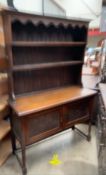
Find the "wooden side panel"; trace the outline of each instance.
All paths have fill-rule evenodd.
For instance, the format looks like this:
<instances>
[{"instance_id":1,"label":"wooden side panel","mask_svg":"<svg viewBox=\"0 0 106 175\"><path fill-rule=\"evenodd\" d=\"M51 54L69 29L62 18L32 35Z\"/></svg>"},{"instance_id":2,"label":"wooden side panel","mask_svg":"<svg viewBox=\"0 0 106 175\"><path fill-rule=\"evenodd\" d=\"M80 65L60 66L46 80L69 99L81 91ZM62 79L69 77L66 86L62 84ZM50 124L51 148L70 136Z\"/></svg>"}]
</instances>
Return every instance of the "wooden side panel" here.
<instances>
[{"instance_id":1,"label":"wooden side panel","mask_svg":"<svg viewBox=\"0 0 106 175\"><path fill-rule=\"evenodd\" d=\"M9 64L7 59L6 59L2 57L0 59L0 72L3 71L7 71L8 69Z\"/></svg>"},{"instance_id":2,"label":"wooden side panel","mask_svg":"<svg viewBox=\"0 0 106 175\"><path fill-rule=\"evenodd\" d=\"M12 68L13 64L11 63L13 63L12 52L12 48L10 44L12 40L11 21L11 17L10 15L2 14L3 25L4 35L5 45L6 57L8 58L9 62L9 70L8 74L9 80L9 94L12 100L14 97L14 90L13 81L12 72Z\"/></svg>"},{"instance_id":3,"label":"wooden side panel","mask_svg":"<svg viewBox=\"0 0 106 175\"><path fill-rule=\"evenodd\" d=\"M0 15L0 58L4 58L5 56L5 46L4 35L3 26L2 17Z\"/></svg>"},{"instance_id":4,"label":"wooden side panel","mask_svg":"<svg viewBox=\"0 0 106 175\"><path fill-rule=\"evenodd\" d=\"M7 75L8 69L8 60L2 57L1 59L0 57L0 95L5 95L9 93L8 82L8 73Z\"/></svg>"},{"instance_id":5,"label":"wooden side panel","mask_svg":"<svg viewBox=\"0 0 106 175\"><path fill-rule=\"evenodd\" d=\"M5 46L1 45L1 43L0 43L0 58L5 58L6 57L6 53L5 53ZM2 37L2 34L1 34L1 37ZM1 42L3 42L1 41ZM2 40L2 39L1 40Z\"/></svg>"},{"instance_id":6,"label":"wooden side panel","mask_svg":"<svg viewBox=\"0 0 106 175\"><path fill-rule=\"evenodd\" d=\"M4 37L3 26L2 17L0 15L0 46L5 46Z\"/></svg>"}]
</instances>

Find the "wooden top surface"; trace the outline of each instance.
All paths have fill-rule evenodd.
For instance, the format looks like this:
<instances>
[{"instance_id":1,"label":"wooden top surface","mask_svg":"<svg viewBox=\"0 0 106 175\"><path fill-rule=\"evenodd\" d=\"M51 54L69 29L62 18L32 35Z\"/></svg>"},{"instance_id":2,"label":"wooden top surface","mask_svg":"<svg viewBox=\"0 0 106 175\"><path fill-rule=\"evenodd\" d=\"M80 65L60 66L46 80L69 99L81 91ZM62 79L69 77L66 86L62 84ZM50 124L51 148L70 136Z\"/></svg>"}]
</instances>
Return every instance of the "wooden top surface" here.
<instances>
[{"instance_id":1,"label":"wooden top surface","mask_svg":"<svg viewBox=\"0 0 106 175\"><path fill-rule=\"evenodd\" d=\"M100 86L100 91L102 96L103 102L105 106L106 109L106 83L102 84L104 83L100 83L99 88Z\"/></svg>"},{"instance_id":2,"label":"wooden top surface","mask_svg":"<svg viewBox=\"0 0 106 175\"><path fill-rule=\"evenodd\" d=\"M96 94L96 92L92 90L87 89L76 86L70 86L72 87L67 87L59 89L51 90L39 93L29 95L25 96L17 97L15 101L11 102L10 104L13 109L17 114L19 116L21 116L29 114L51 108L51 107L55 107L66 103L71 102L75 100L91 96L95 94Z\"/></svg>"}]
</instances>

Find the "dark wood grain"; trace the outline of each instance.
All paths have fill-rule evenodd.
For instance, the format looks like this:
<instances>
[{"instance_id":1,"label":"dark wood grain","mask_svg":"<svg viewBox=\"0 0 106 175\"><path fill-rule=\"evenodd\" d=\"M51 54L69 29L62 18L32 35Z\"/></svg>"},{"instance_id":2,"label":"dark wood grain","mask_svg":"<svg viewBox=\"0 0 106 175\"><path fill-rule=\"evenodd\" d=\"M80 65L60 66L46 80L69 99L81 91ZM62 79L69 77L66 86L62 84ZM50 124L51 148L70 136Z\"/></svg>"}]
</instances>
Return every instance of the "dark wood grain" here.
<instances>
[{"instance_id":1,"label":"dark wood grain","mask_svg":"<svg viewBox=\"0 0 106 175\"><path fill-rule=\"evenodd\" d=\"M0 58L0 71L7 71L9 67L9 63L8 59L4 58Z\"/></svg>"},{"instance_id":2,"label":"dark wood grain","mask_svg":"<svg viewBox=\"0 0 106 175\"><path fill-rule=\"evenodd\" d=\"M88 21L80 19L65 19L61 18L37 15L7 10L3 10L1 13L3 20L6 49L6 53L9 61L9 71L10 93L10 100L9 102L11 115L10 113L12 132L12 143L13 153L15 153L16 147L15 142L17 138L20 142L22 153L22 169L23 175L26 175L27 171L26 164L26 145L30 144L48 137L71 127L75 129L74 125L89 120L88 135L82 134L90 141L91 122L93 103L96 93L95 91L83 88L81 84L81 75L84 53L86 47L88 27Z\"/></svg>"},{"instance_id":3,"label":"dark wood grain","mask_svg":"<svg viewBox=\"0 0 106 175\"><path fill-rule=\"evenodd\" d=\"M26 47L24 46L29 47L33 47L31 46L36 47L44 47L59 46L59 47L62 46L68 47L71 46L71 47L84 45L87 43L83 42L62 42L64 41L60 42L59 41L55 42L57 41L52 42L54 41L46 42L48 41L44 42L36 42L32 41L34 42L27 41L29 42L23 41L17 41L15 42L16 41L12 42L13 47L14 46L15 46L19 47L17 46Z\"/></svg>"},{"instance_id":4,"label":"dark wood grain","mask_svg":"<svg viewBox=\"0 0 106 175\"><path fill-rule=\"evenodd\" d=\"M14 47L12 48L13 58L13 64L16 65L34 64L45 63L52 63L59 62L64 61L62 62L73 61L83 61L83 52L85 47L83 46L69 47L65 47L61 46L63 47L50 47L49 49L46 47Z\"/></svg>"},{"instance_id":5,"label":"dark wood grain","mask_svg":"<svg viewBox=\"0 0 106 175\"><path fill-rule=\"evenodd\" d=\"M81 80L80 81L81 75L81 65L79 64L74 66L57 67L53 67L46 69L42 69L22 71L16 71L13 73L14 85L14 93L17 95L25 94L28 93L35 92L52 89L61 87L60 88L64 86L79 85Z\"/></svg>"},{"instance_id":6,"label":"dark wood grain","mask_svg":"<svg viewBox=\"0 0 106 175\"><path fill-rule=\"evenodd\" d=\"M13 71L23 71L37 69L51 68L54 67L61 67L73 65L81 65L84 63L81 61L63 61L59 62L47 63L36 64L32 64L28 65L30 64L26 65L28 64L24 65L20 65L16 66L13 67Z\"/></svg>"},{"instance_id":7,"label":"dark wood grain","mask_svg":"<svg viewBox=\"0 0 106 175\"><path fill-rule=\"evenodd\" d=\"M29 95L21 97L17 97L15 101L16 102L11 103L12 108L14 108L14 110L17 114L18 116L22 116L28 114L41 111L42 110L54 107L55 106L60 105L65 103L74 101L74 100L88 97L96 94L96 92L92 90L86 89L76 86L71 86L73 87L60 88L55 90L51 90L44 92L36 94Z\"/></svg>"}]
</instances>

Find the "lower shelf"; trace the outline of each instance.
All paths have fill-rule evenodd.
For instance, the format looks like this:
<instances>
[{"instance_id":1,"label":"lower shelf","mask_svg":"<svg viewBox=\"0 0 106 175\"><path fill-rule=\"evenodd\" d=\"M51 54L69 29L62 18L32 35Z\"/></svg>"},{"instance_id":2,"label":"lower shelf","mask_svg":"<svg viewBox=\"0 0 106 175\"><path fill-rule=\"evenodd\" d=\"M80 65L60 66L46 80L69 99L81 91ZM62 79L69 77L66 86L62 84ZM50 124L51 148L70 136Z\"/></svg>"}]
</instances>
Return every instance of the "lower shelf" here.
<instances>
[{"instance_id":1,"label":"lower shelf","mask_svg":"<svg viewBox=\"0 0 106 175\"><path fill-rule=\"evenodd\" d=\"M3 142L0 142L0 166L4 165L3 164L11 154L12 152L11 145L11 141L9 136L6 136L8 137L4 137L6 138L1 141Z\"/></svg>"},{"instance_id":2,"label":"lower shelf","mask_svg":"<svg viewBox=\"0 0 106 175\"><path fill-rule=\"evenodd\" d=\"M11 126L10 128L10 123L3 120L1 120L0 123L0 141L10 132Z\"/></svg>"},{"instance_id":3,"label":"lower shelf","mask_svg":"<svg viewBox=\"0 0 106 175\"><path fill-rule=\"evenodd\" d=\"M8 116L9 111L8 104L8 95L3 95L1 96L0 97L0 120L3 119L7 114Z\"/></svg>"},{"instance_id":4,"label":"lower shelf","mask_svg":"<svg viewBox=\"0 0 106 175\"><path fill-rule=\"evenodd\" d=\"M83 61L79 61L78 60L74 61L66 61L54 62L44 63L30 64L20 65L16 65L13 67L13 71L24 71L29 70L40 69L49 68L58 67L62 67L74 65L82 65L83 63Z\"/></svg>"}]
</instances>

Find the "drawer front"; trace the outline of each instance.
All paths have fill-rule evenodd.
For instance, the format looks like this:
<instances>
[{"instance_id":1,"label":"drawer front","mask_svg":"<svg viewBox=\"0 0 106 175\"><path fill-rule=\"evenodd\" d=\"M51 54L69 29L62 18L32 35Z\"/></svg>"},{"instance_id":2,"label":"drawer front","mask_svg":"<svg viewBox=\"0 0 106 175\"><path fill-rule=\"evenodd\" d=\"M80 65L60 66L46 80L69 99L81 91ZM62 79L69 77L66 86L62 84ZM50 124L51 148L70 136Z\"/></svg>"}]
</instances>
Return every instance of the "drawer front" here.
<instances>
[{"instance_id":1,"label":"drawer front","mask_svg":"<svg viewBox=\"0 0 106 175\"><path fill-rule=\"evenodd\" d=\"M28 120L28 130L29 134L28 132L29 139L32 143L33 141L34 140L41 140L43 138L49 137L48 136L53 134L60 130L60 110L54 109L55 110L51 110L39 113L39 114L32 115Z\"/></svg>"},{"instance_id":2,"label":"drawer front","mask_svg":"<svg viewBox=\"0 0 106 175\"><path fill-rule=\"evenodd\" d=\"M76 122L79 122L77 121L84 118L88 118L89 116L89 106L88 108L89 104L89 99L83 99L85 100L76 101L78 102L73 102L63 107L64 125L68 125L72 124Z\"/></svg>"}]
</instances>

